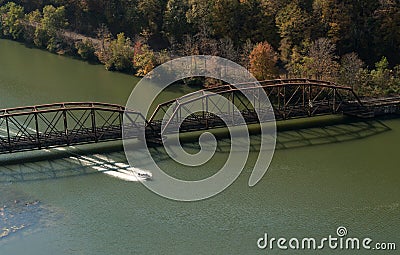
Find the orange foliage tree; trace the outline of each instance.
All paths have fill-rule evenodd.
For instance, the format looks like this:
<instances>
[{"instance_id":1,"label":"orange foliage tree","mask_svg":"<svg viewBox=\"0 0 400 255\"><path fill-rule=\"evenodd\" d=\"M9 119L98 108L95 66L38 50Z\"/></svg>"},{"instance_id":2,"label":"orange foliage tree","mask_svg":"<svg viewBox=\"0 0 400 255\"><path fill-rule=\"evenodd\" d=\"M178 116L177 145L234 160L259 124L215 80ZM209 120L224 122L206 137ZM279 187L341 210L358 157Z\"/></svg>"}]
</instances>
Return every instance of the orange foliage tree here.
<instances>
[{"instance_id":1,"label":"orange foliage tree","mask_svg":"<svg viewBox=\"0 0 400 255\"><path fill-rule=\"evenodd\" d=\"M249 70L258 80L262 80L273 79L278 77L278 70L276 66L278 58L277 54L272 47L268 42L262 42L255 45L252 51L249 56L250 67Z\"/></svg>"}]
</instances>

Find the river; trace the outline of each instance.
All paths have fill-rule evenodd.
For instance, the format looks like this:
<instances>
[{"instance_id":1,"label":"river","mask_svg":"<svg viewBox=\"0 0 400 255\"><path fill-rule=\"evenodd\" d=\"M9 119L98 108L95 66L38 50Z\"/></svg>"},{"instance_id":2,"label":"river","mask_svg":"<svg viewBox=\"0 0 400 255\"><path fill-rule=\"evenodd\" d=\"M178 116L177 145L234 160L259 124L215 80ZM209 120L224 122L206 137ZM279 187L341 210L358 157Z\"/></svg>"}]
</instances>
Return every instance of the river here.
<instances>
[{"instance_id":1,"label":"river","mask_svg":"<svg viewBox=\"0 0 400 255\"><path fill-rule=\"evenodd\" d=\"M180 202L168 200L153 193L138 182L131 182L102 173L77 155L87 147L68 150L62 158L45 157L62 152L55 150L31 153L43 156L41 160L30 160L31 154L0 155L0 162L14 159L14 163L0 164L0 255L31 254L179 254L287 254L276 246L272 249L260 250L256 241L267 233L270 237L301 238L307 237L320 238L337 235L336 231L339 226L346 226L349 237L370 238L377 242L394 242L400 246L400 172L399 163L400 119L393 119L362 122L343 118L323 118L280 123L276 152L268 172L255 187L249 188L247 182L258 154L258 138L253 136L250 156L242 175L228 189L216 196L200 202ZM0 108L68 101L95 101L124 104L138 79L132 76L105 71L103 66L90 64L36 49L31 49L15 42L0 39ZM211 175L225 160L229 151L229 141L222 140L211 162L196 168L183 167L169 159L163 150L157 150L157 162L171 173L182 178L199 179ZM84 157L126 163L123 152L115 149L109 151L97 150ZM188 88L171 87L162 99L173 98L193 90ZM344 254L365 254L365 250L346 250ZM322 254L338 254L337 250L326 247ZM315 251L301 250L291 254L315 254ZM184 145L189 149L197 149L197 143ZM387 251L381 254L397 254Z\"/></svg>"}]
</instances>

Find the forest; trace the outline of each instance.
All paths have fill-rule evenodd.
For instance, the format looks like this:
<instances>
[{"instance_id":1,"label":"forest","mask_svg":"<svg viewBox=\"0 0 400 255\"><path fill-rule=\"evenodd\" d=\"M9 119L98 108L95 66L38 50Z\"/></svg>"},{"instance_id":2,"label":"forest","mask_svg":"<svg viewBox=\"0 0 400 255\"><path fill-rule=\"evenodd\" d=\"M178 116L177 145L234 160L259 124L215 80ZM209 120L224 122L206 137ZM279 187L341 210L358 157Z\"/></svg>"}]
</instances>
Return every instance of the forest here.
<instances>
[{"instance_id":1,"label":"forest","mask_svg":"<svg viewBox=\"0 0 400 255\"><path fill-rule=\"evenodd\" d=\"M87 61L103 63L107 70L120 71L142 76L158 65L176 57L196 54L217 55L239 63L249 69L257 79L262 80L283 77L301 77L327 80L353 87L360 95L368 96L400 94L400 0L394 0L12 0L0 0L0 37L20 41L55 53L75 56Z\"/></svg>"}]
</instances>

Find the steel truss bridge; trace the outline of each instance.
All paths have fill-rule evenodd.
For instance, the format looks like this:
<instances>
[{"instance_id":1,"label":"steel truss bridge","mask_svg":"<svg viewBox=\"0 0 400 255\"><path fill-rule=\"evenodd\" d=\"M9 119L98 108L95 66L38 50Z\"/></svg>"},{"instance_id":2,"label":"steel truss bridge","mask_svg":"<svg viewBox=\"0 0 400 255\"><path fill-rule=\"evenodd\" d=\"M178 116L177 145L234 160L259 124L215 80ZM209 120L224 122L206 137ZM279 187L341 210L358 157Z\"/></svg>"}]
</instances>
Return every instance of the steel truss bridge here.
<instances>
[{"instance_id":1,"label":"steel truss bridge","mask_svg":"<svg viewBox=\"0 0 400 255\"><path fill-rule=\"evenodd\" d=\"M101 142L121 139L124 129L124 137L133 138L143 136L141 132L145 131L146 137L150 142L160 141L160 137L174 131L187 132L204 130L233 125L243 125L270 121L274 119L269 117L262 118L262 115L271 116L272 109L276 120L282 120L334 114L345 114L365 118L372 118L379 115L400 113L400 97L368 100L361 100L351 88L324 81L304 79L289 79L263 81L258 84L251 83L221 86L197 91L158 105L155 111L148 119L139 112L127 109L123 106L112 104L89 102L74 102L12 108L0 110L0 154L57 147ZM266 93L271 104L270 106L262 96L262 90ZM221 103L222 97L232 103ZM245 97L244 93L251 96Z\"/></svg>"}]
</instances>

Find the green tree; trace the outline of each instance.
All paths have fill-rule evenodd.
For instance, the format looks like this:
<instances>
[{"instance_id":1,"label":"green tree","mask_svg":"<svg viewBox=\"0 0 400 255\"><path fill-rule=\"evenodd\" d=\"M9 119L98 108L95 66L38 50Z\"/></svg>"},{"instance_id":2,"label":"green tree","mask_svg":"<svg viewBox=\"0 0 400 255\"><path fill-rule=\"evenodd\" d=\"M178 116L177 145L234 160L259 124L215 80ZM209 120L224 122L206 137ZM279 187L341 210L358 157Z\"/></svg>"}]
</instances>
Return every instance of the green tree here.
<instances>
[{"instance_id":1,"label":"green tree","mask_svg":"<svg viewBox=\"0 0 400 255\"><path fill-rule=\"evenodd\" d=\"M142 28L145 30L149 30L152 34L157 34L161 32L163 19L163 13L165 9L166 4L166 0L139 0L138 5L138 9L140 13L144 19L146 23L146 27Z\"/></svg>"},{"instance_id":2,"label":"green tree","mask_svg":"<svg viewBox=\"0 0 400 255\"><path fill-rule=\"evenodd\" d=\"M40 47L46 47L49 51L54 52L58 50L62 47L63 41L63 35L61 29L67 28L68 24L65 14L65 7L63 6L57 7L57 8L51 5L46 5L43 9L42 13L42 17L39 24L34 24L36 27L34 39L35 44Z\"/></svg>"},{"instance_id":3,"label":"green tree","mask_svg":"<svg viewBox=\"0 0 400 255\"><path fill-rule=\"evenodd\" d=\"M132 61L134 53L130 38L125 37L124 33L119 33L116 39L112 40L109 38L105 39L102 47L95 52L96 55L100 61L100 62L104 64L107 70L126 71L130 71L133 69L133 65Z\"/></svg>"},{"instance_id":4,"label":"green tree","mask_svg":"<svg viewBox=\"0 0 400 255\"><path fill-rule=\"evenodd\" d=\"M83 59L86 60L91 61L95 61L96 59L95 52L95 48L93 43L92 40L85 38L81 41L79 41L75 42L75 47L79 56Z\"/></svg>"},{"instance_id":5,"label":"green tree","mask_svg":"<svg viewBox=\"0 0 400 255\"><path fill-rule=\"evenodd\" d=\"M392 70L389 69L389 63L386 57L382 57L380 61L375 64L375 69L371 71L370 76L371 74L371 80L373 89L373 93L376 94L380 95L387 94L391 89L391 78Z\"/></svg>"},{"instance_id":6,"label":"green tree","mask_svg":"<svg viewBox=\"0 0 400 255\"><path fill-rule=\"evenodd\" d=\"M285 5L287 1L263 0L240 0L241 6L240 14L241 30L239 33L240 36L239 39L242 44L248 39L256 42L267 41L276 48L279 48L279 44L280 40L279 35L278 28L276 25L275 20L276 14L278 10L277 6Z\"/></svg>"},{"instance_id":7,"label":"green tree","mask_svg":"<svg viewBox=\"0 0 400 255\"><path fill-rule=\"evenodd\" d=\"M29 43L34 43L35 37L35 33L37 28L41 21L42 17L42 16L41 12L37 9L27 14L25 14L24 31L23 37L25 41L26 41Z\"/></svg>"},{"instance_id":8,"label":"green tree","mask_svg":"<svg viewBox=\"0 0 400 255\"><path fill-rule=\"evenodd\" d=\"M277 13L276 20L276 24L279 30L281 41L279 50L281 51L281 59L284 61L288 61L291 50L295 45L300 45L303 40L310 38L309 20L309 16L300 6L298 0L294 0L296 1L292 1Z\"/></svg>"},{"instance_id":9,"label":"green tree","mask_svg":"<svg viewBox=\"0 0 400 255\"><path fill-rule=\"evenodd\" d=\"M348 42L350 38L351 12L350 4L345 1L335 0L314 0L313 5L313 13L316 17L316 22L314 25L314 31L317 31L319 36L325 36L330 39L333 43L337 44L339 52L346 51L348 48Z\"/></svg>"},{"instance_id":10,"label":"green tree","mask_svg":"<svg viewBox=\"0 0 400 255\"><path fill-rule=\"evenodd\" d=\"M24 8L23 7L18 5L13 2L9 2L5 5L0 7L0 28L5 36L10 37L15 40L20 38L21 34L23 30Z\"/></svg>"},{"instance_id":11,"label":"green tree","mask_svg":"<svg viewBox=\"0 0 400 255\"><path fill-rule=\"evenodd\" d=\"M216 0L211 9L211 15L213 31L217 37L227 37L231 38L236 42L238 42L241 34L243 25L242 23L244 16L242 16L242 6L239 0Z\"/></svg>"},{"instance_id":12,"label":"green tree","mask_svg":"<svg viewBox=\"0 0 400 255\"><path fill-rule=\"evenodd\" d=\"M292 50L290 55L289 60L285 67L288 73L289 77L295 78L304 77L308 77L309 75L308 70L306 69L304 63L305 65L306 58L304 53L304 49L298 46L294 46Z\"/></svg>"},{"instance_id":13,"label":"green tree","mask_svg":"<svg viewBox=\"0 0 400 255\"><path fill-rule=\"evenodd\" d=\"M90 9L89 1L87 0L57 0L52 2L58 6L60 5L65 7L65 14L68 18L71 27L80 32L87 32L88 30L89 21L88 16Z\"/></svg>"},{"instance_id":14,"label":"green tree","mask_svg":"<svg viewBox=\"0 0 400 255\"><path fill-rule=\"evenodd\" d=\"M210 34L214 34L212 23L212 10L214 1L206 0L188 0L189 8L186 14L187 19L188 23L192 25L194 30L195 31L191 34L195 34L197 33L201 30L206 30L207 28L210 32Z\"/></svg>"},{"instance_id":15,"label":"green tree","mask_svg":"<svg viewBox=\"0 0 400 255\"><path fill-rule=\"evenodd\" d=\"M184 35L190 33L191 27L187 21L186 14L189 9L189 7L186 0L169 0L167 4L166 9L164 14L163 29L165 34L171 43L175 40L180 43L184 40Z\"/></svg>"}]
</instances>

